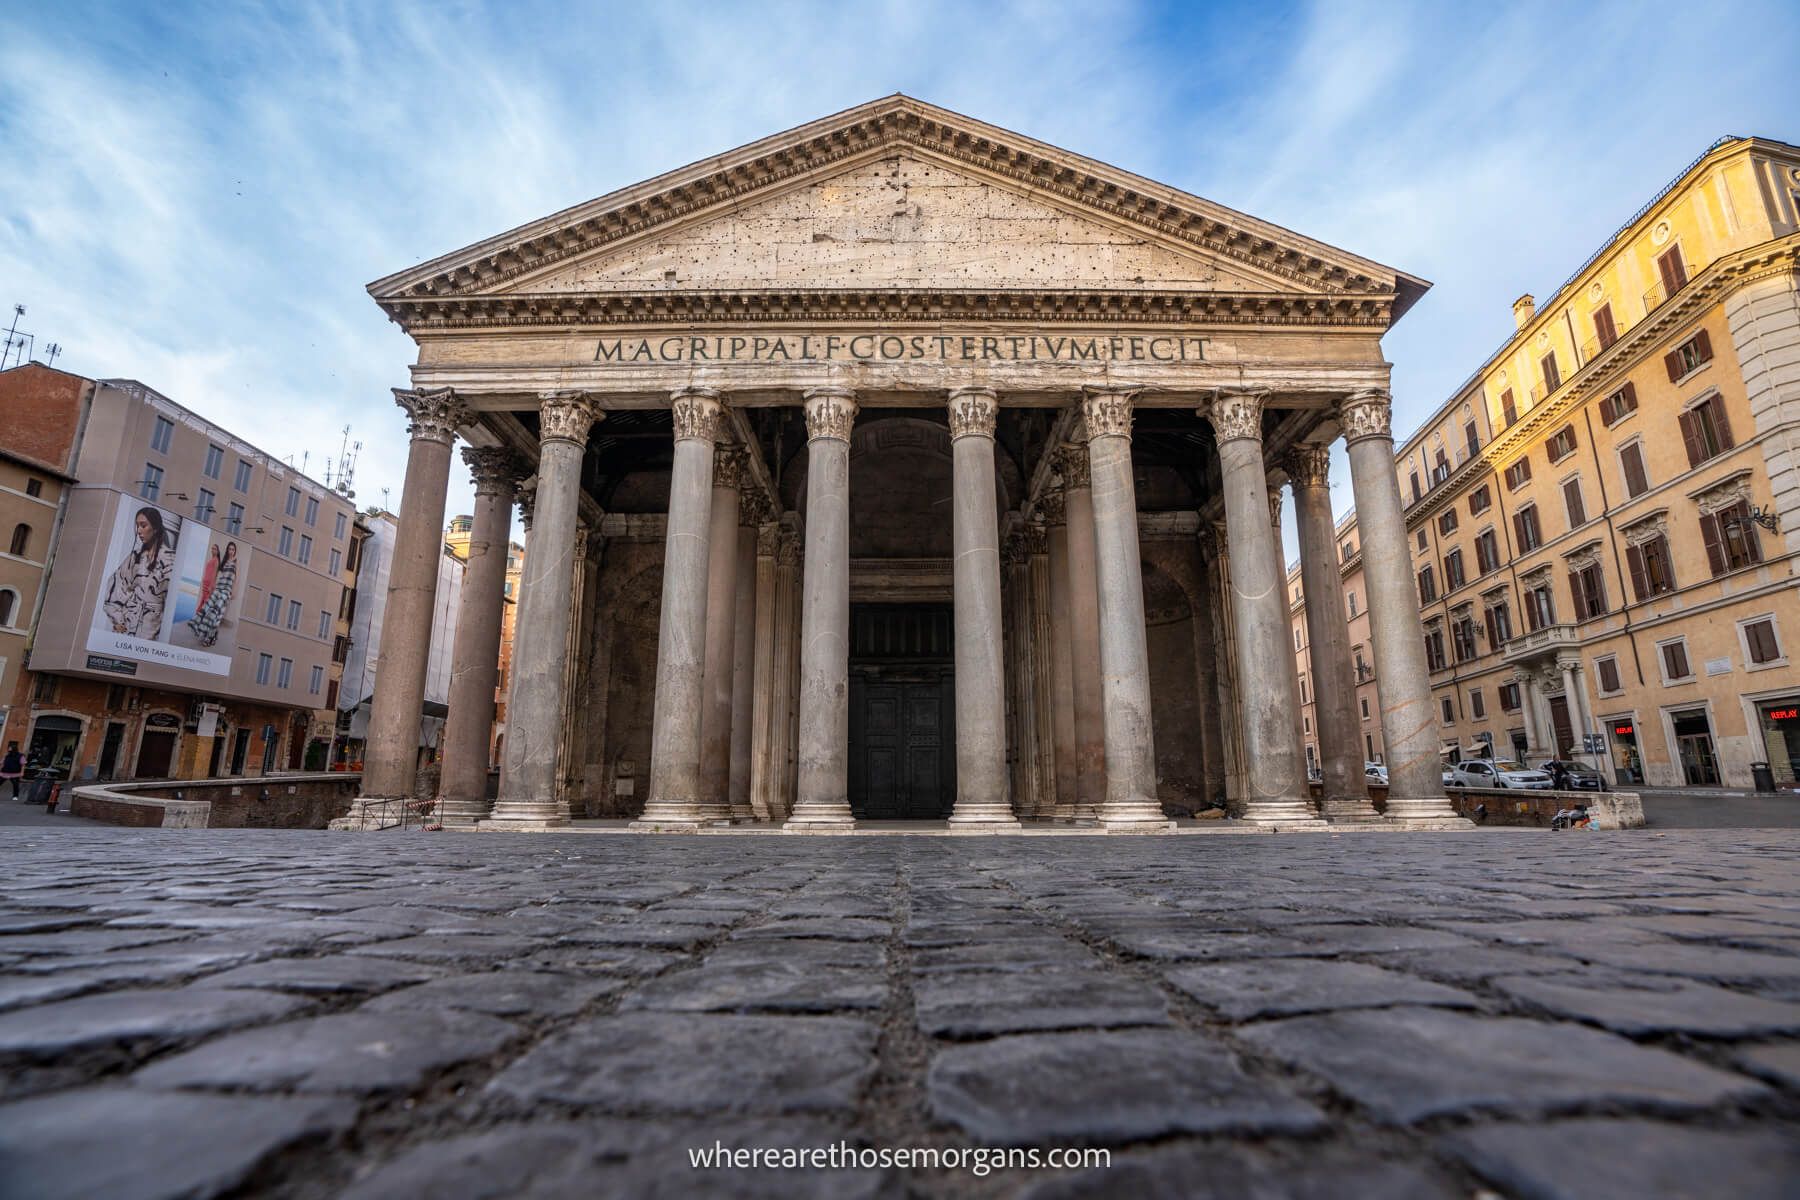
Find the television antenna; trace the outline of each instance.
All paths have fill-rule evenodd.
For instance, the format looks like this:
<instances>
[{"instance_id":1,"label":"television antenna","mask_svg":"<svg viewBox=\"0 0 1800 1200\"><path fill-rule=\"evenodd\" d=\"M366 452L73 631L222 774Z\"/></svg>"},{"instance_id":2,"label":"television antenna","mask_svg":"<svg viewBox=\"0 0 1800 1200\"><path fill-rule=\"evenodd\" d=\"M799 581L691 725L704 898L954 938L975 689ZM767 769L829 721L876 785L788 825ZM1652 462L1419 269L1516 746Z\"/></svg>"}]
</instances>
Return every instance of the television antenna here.
<instances>
[{"instance_id":1,"label":"television antenna","mask_svg":"<svg viewBox=\"0 0 1800 1200\"><path fill-rule=\"evenodd\" d=\"M5 369L6 363L15 347L21 347L25 344L23 340L17 333L17 328L20 318L26 313L26 308L23 304L15 303L12 323L8 330L4 348L0 350L0 369ZM21 362L25 358L22 353Z\"/></svg>"},{"instance_id":2,"label":"television antenna","mask_svg":"<svg viewBox=\"0 0 1800 1200\"><path fill-rule=\"evenodd\" d=\"M356 462L363 445L360 441L351 442L351 426L346 424L341 432L343 436L335 469L335 485L333 481L333 469L328 465L326 480L328 487L334 487L338 494L347 500L354 500L356 494L353 485Z\"/></svg>"}]
</instances>

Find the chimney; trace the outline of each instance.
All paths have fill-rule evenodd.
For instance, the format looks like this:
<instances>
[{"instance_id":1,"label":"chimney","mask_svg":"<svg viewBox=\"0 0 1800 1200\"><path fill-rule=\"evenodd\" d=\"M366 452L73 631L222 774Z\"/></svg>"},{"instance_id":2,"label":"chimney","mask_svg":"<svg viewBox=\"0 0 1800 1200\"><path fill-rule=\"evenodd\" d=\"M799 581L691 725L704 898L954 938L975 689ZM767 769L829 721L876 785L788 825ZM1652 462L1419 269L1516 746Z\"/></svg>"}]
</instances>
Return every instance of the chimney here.
<instances>
[{"instance_id":1,"label":"chimney","mask_svg":"<svg viewBox=\"0 0 1800 1200\"><path fill-rule=\"evenodd\" d=\"M1535 299L1530 293L1526 293L1513 302L1513 311L1517 328L1522 329L1532 320L1535 314Z\"/></svg>"}]
</instances>

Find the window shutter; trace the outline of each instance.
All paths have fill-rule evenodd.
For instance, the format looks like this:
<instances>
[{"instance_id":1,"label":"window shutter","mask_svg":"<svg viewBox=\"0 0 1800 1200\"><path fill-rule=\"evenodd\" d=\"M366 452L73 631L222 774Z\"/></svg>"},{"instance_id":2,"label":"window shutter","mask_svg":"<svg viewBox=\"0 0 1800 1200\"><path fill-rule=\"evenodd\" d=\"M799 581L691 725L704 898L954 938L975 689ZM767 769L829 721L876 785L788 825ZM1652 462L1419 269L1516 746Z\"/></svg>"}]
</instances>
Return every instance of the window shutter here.
<instances>
[{"instance_id":1,"label":"window shutter","mask_svg":"<svg viewBox=\"0 0 1800 1200\"><path fill-rule=\"evenodd\" d=\"M1579 571L1571 571L1568 575L1568 580L1575 612L1578 618L1585 616L1588 609L1582 577Z\"/></svg>"},{"instance_id":2,"label":"window shutter","mask_svg":"<svg viewBox=\"0 0 1800 1200\"><path fill-rule=\"evenodd\" d=\"M1704 443L1701 437L1697 416L1693 411L1680 413L1679 419L1682 436L1690 468L1698 465L1706 457Z\"/></svg>"},{"instance_id":3,"label":"window shutter","mask_svg":"<svg viewBox=\"0 0 1800 1200\"><path fill-rule=\"evenodd\" d=\"M1643 550L1640 546L1632 545L1627 547L1626 555L1634 593L1638 600L1642 601L1650 597L1650 587Z\"/></svg>"},{"instance_id":4,"label":"window shutter","mask_svg":"<svg viewBox=\"0 0 1800 1200\"><path fill-rule=\"evenodd\" d=\"M1634 383L1627 381L1620 390L1618 394L1621 400L1622 412L1633 411L1638 407Z\"/></svg>"},{"instance_id":5,"label":"window shutter","mask_svg":"<svg viewBox=\"0 0 1800 1200\"><path fill-rule=\"evenodd\" d=\"M1516 406L1512 389L1508 388L1501 393L1500 401L1505 424L1509 426L1516 421Z\"/></svg>"},{"instance_id":6,"label":"window shutter","mask_svg":"<svg viewBox=\"0 0 1800 1200\"><path fill-rule=\"evenodd\" d=\"M1573 479L1564 484L1564 492L1571 529L1586 522L1585 508L1578 482Z\"/></svg>"},{"instance_id":7,"label":"window shutter","mask_svg":"<svg viewBox=\"0 0 1800 1200\"><path fill-rule=\"evenodd\" d=\"M1525 531L1522 512L1517 512L1513 515L1514 535L1516 544L1523 550L1526 546Z\"/></svg>"},{"instance_id":8,"label":"window shutter","mask_svg":"<svg viewBox=\"0 0 1800 1200\"><path fill-rule=\"evenodd\" d=\"M1709 334L1705 329L1698 331L1692 342L1697 360L1702 363L1710 361L1713 357Z\"/></svg>"},{"instance_id":9,"label":"window shutter","mask_svg":"<svg viewBox=\"0 0 1800 1200\"><path fill-rule=\"evenodd\" d=\"M1603 691L1612 692L1619 690L1619 677L1616 659L1602 659L1596 663L1598 677Z\"/></svg>"},{"instance_id":10,"label":"window shutter","mask_svg":"<svg viewBox=\"0 0 1800 1200\"><path fill-rule=\"evenodd\" d=\"M1716 577L1726 572L1726 563L1722 545L1717 515L1707 514L1700 517L1700 528L1711 572Z\"/></svg>"},{"instance_id":11,"label":"window shutter","mask_svg":"<svg viewBox=\"0 0 1800 1200\"><path fill-rule=\"evenodd\" d=\"M1735 443L1731 431L1724 404L1721 396L1716 395L1708 401L1708 406L1711 410L1719 442L1722 450L1734 449Z\"/></svg>"},{"instance_id":12,"label":"window shutter","mask_svg":"<svg viewBox=\"0 0 1800 1200\"><path fill-rule=\"evenodd\" d=\"M1678 381L1684 373L1681 356L1678 350L1673 350L1665 354L1664 361L1670 382Z\"/></svg>"},{"instance_id":13,"label":"window shutter","mask_svg":"<svg viewBox=\"0 0 1800 1200\"><path fill-rule=\"evenodd\" d=\"M1643 463L1640 445L1635 442L1621 449L1620 456L1626 489L1631 498L1640 495L1648 489L1647 477Z\"/></svg>"}]
</instances>

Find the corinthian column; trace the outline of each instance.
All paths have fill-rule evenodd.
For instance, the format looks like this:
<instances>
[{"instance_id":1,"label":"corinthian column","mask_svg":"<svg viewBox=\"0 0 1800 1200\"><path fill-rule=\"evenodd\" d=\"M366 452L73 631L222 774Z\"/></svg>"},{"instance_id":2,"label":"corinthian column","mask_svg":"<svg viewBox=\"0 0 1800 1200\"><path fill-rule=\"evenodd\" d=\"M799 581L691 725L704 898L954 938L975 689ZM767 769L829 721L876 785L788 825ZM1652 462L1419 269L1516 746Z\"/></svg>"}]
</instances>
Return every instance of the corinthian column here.
<instances>
[{"instance_id":1,"label":"corinthian column","mask_svg":"<svg viewBox=\"0 0 1800 1200\"><path fill-rule=\"evenodd\" d=\"M805 416L809 437L799 679L796 801L784 831L806 833L850 831L855 823L847 798L848 752L849 522L849 439L857 408L854 393L847 388L825 387L805 393Z\"/></svg>"},{"instance_id":2,"label":"corinthian column","mask_svg":"<svg viewBox=\"0 0 1800 1200\"><path fill-rule=\"evenodd\" d=\"M442 554L444 513L452 445L459 425L467 423L470 414L449 388L419 391L394 389L395 402L407 412L411 439L384 614L362 784L363 798L388 801L410 796L415 782L437 575ZM353 829L383 823L386 813L359 802L346 821Z\"/></svg>"},{"instance_id":3,"label":"corinthian column","mask_svg":"<svg viewBox=\"0 0 1800 1200\"><path fill-rule=\"evenodd\" d=\"M645 809L632 829L668 831L693 830L729 815L722 796L712 797L705 790L702 762L702 733L706 696L707 614L715 443L723 423L723 408L714 390L688 387L674 393L671 406L674 451L666 536L649 788ZM735 526L735 496L730 523Z\"/></svg>"},{"instance_id":4,"label":"corinthian column","mask_svg":"<svg viewBox=\"0 0 1800 1200\"><path fill-rule=\"evenodd\" d=\"M1302 580L1314 691L1314 706L1320 747L1323 816L1334 822L1377 821L1378 817L1368 797L1364 771L1356 692L1329 486L1330 446L1311 444L1295 448L1288 457L1287 469L1294 490L1301 559Z\"/></svg>"},{"instance_id":5,"label":"corinthian column","mask_svg":"<svg viewBox=\"0 0 1800 1200\"><path fill-rule=\"evenodd\" d=\"M1010 805L1006 761L1006 710L994 448L997 401L993 390L973 387L954 389L948 398L953 460L953 577L957 796L949 821L953 831L984 832L1020 827Z\"/></svg>"},{"instance_id":6,"label":"corinthian column","mask_svg":"<svg viewBox=\"0 0 1800 1200\"><path fill-rule=\"evenodd\" d=\"M732 622L732 675L728 794L730 815L734 821L747 822L755 819L751 795L755 663L759 628L758 529L768 514L768 501L755 490L741 499L735 546L737 558Z\"/></svg>"},{"instance_id":7,"label":"corinthian column","mask_svg":"<svg viewBox=\"0 0 1800 1200\"><path fill-rule=\"evenodd\" d=\"M1098 820L1108 832L1151 832L1173 828L1157 800L1150 685L1135 491L1131 460L1131 392L1095 392L1084 395L1084 421L1088 439L1096 549L1106 789Z\"/></svg>"},{"instance_id":8,"label":"corinthian column","mask_svg":"<svg viewBox=\"0 0 1800 1200\"><path fill-rule=\"evenodd\" d=\"M1077 441L1059 451L1059 469L1063 482L1067 536L1066 566L1069 621L1065 635L1070 641L1074 733L1075 797L1069 819L1076 824L1093 824L1106 791L1106 770L1101 677L1099 600L1096 582L1097 567L1093 504L1085 432L1079 432Z\"/></svg>"},{"instance_id":9,"label":"corinthian column","mask_svg":"<svg viewBox=\"0 0 1800 1200\"><path fill-rule=\"evenodd\" d=\"M1076 794L1076 722L1073 675L1072 628L1069 570L1069 540L1065 517L1064 493L1061 484L1052 484L1038 500L1038 507L1045 516L1048 566L1049 620L1046 634L1050 659L1054 803L1048 815L1059 822L1073 819Z\"/></svg>"},{"instance_id":10,"label":"corinthian column","mask_svg":"<svg viewBox=\"0 0 1800 1200\"><path fill-rule=\"evenodd\" d=\"M1441 750L1424 652L1423 634L1394 459L1391 425L1391 399L1387 391L1371 390L1350 395L1339 405L1339 421L1347 442L1361 541L1389 780L1386 818L1459 827L1471 824L1456 815L1441 782Z\"/></svg>"},{"instance_id":11,"label":"corinthian column","mask_svg":"<svg viewBox=\"0 0 1800 1200\"><path fill-rule=\"evenodd\" d=\"M1284 575L1271 523L1262 438L1262 395L1222 392L1204 413L1214 426L1221 464L1231 578L1231 602L1238 669L1236 675L1247 787L1244 820L1265 824L1302 825L1317 823L1308 795L1303 753L1292 708L1293 698L1287 682L1294 661Z\"/></svg>"},{"instance_id":12,"label":"corinthian column","mask_svg":"<svg viewBox=\"0 0 1800 1200\"><path fill-rule=\"evenodd\" d=\"M731 756L738 553L737 532L740 507L740 484L745 462L744 450L734 444L716 444L713 455L705 609L703 706L701 724L701 798L708 818L728 821L732 814L729 800Z\"/></svg>"},{"instance_id":13,"label":"corinthian column","mask_svg":"<svg viewBox=\"0 0 1800 1200\"><path fill-rule=\"evenodd\" d=\"M499 794L491 816L478 826L485 830L532 830L567 826L569 817L566 800L557 797L558 747L565 724L565 689L576 570L576 540L582 467L589 431L601 415L590 397L582 392L546 392L540 400L540 452L533 508L532 537L523 572L523 602L517 621L506 741Z\"/></svg>"},{"instance_id":14,"label":"corinthian column","mask_svg":"<svg viewBox=\"0 0 1800 1200\"><path fill-rule=\"evenodd\" d=\"M511 450L497 448L465 448L462 453L475 485L475 502L460 606L453 649L440 789L440 820L448 828L469 829L488 815L487 785L490 741L494 718L505 579L513 497L522 470Z\"/></svg>"}]
</instances>

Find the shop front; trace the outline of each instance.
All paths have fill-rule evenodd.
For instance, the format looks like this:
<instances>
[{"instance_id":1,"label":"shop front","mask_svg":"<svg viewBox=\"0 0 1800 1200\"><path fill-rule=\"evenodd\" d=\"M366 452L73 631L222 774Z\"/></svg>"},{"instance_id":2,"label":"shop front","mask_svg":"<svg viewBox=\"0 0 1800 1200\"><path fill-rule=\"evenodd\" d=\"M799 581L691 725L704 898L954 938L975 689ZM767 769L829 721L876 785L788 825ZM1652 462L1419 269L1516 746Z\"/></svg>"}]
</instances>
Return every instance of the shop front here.
<instances>
[{"instance_id":1,"label":"shop front","mask_svg":"<svg viewBox=\"0 0 1800 1200\"><path fill-rule=\"evenodd\" d=\"M1635 719L1630 713L1601 718L1606 734L1615 781L1620 784L1643 784L1645 778Z\"/></svg>"},{"instance_id":2,"label":"shop front","mask_svg":"<svg viewBox=\"0 0 1800 1200\"><path fill-rule=\"evenodd\" d=\"M1800 695L1760 702L1757 707L1760 735L1765 748L1763 757L1769 764L1773 781L1777 787L1790 787L1800 780Z\"/></svg>"}]
</instances>

